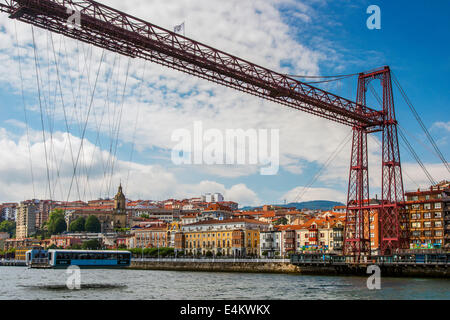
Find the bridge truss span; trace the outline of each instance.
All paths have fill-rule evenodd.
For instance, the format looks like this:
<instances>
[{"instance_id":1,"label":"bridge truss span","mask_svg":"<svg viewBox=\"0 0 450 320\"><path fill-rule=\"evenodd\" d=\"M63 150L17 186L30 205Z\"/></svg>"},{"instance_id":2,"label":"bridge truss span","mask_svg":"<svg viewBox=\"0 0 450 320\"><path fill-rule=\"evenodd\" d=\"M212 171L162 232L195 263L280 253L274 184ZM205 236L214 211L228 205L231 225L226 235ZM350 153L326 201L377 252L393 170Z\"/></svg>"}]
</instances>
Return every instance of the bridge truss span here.
<instances>
[{"instance_id":1,"label":"bridge truss span","mask_svg":"<svg viewBox=\"0 0 450 320\"><path fill-rule=\"evenodd\" d=\"M397 131L390 73L390 69L386 67L359 75L358 96L356 102L312 86L288 76L257 65L155 25L92 0L0 0L0 10L8 14L12 18L110 51L134 58L141 58L277 103L351 127L354 131L348 191L346 240L344 246L346 253L357 256L370 255L370 242L364 230L370 224L367 220L369 189L367 150L367 133L383 132L383 154L382 203L380 207L381 243L381 254L404 246L399 220L400 208L403 202L403 185L398 146ZM365 94L368 82L375 79L381 80L383 90L383 110L377 110L366 106ZM71 23L74 13L78 13L79 21Z\"/></svg>"}]
</instances>

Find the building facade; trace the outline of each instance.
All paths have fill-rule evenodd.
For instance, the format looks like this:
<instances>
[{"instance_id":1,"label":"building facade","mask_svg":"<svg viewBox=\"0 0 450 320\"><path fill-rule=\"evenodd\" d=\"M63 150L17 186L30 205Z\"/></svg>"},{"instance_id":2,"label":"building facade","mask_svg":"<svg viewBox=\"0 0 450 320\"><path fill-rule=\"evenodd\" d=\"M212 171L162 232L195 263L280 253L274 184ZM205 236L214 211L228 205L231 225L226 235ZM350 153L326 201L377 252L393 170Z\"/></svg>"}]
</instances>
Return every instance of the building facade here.
<instances>
[{"instance_id":1,"label":"building facade","mask_svg":"<svg viewBox=\"0 0 450 320\"><path fill-rule=\"evenodd\" d=\"M269 228L268 224L256 220L246 219L229 219L225 220L212 220L202 221L189 225L182 226L181 231L183 235L177 235L176 242L179 245L181 239L184 243L176 249L183 249L187 255L206 255L242 257L247 256L255 256L259 255L260 231L265 231Z\"/></svg>"},{"instance_id":2,"label":"building facade","mask_svg":"<svg viewBox=\"0 0 450 320\"><path fill-rule=\"evenodd\" d=\"M50 212L52 209L52 201L50 200L39 200L38 205L37 203L36 220L36 229L41 229L43 228L45 223L48 221Z\"/></svg>"},{"instance_id":3,"label":"building facade","mask_svg":"<svg viewBox=\"0 0 450 320\"><path fill-rule=\"evenodd\" d=\"M449 183L445 182L424 190L418 189L417 191L405 193L406 199L406 204L405 209L408 213L410 226L410 249L427 248L443 248L448 242L448 237L446 240L446 235L448 235L449 229L448 207Z\"/></svg>"},{"instance_id":4,"label":"building facade","mask_svg":"<svg viewBox=\"0 0 450 320\"><path fill-rule=\"evenodd\" d=\"M168 240L167 227L165 226L154 226L147 228L141 228L133 230L132 233L134 237L133 246L135 248L148 248L169 247L170 238Z\"/></svg>"},{"instance_id":5,"label":"building facade","mask_svg":"<svg viewBox=\"0 0 450 320\"><path fill-rule=\"evenodd\" d=\"M93 206L88 206L80 208L74 209L67 208L65 218L66 216L66 223L69 228L70 223L81 217L87 219L91 216L95 216L100 221L101 229L101 233L108 233L113 232L117 229L126 228L128 224L126 209L126 199L124 193L123 195L122 186L120 185L117 193L114 199L114 207L110 208L111 207L102 208L95 210Z\"/></svg>"},{"instance_id":6,"label":"building facade","mask_svg":"<svg viewBox=\"0 0 450 320\"><path fill-rule=\"evenodd\" d=\"M0 220L5 220L14 221L16 220L17 212L17 207L20 205L17 203L3 203L0 207L1 208L0 215Z\"/></svg>"},{"instance_id":7,"label":"building facade","mask_svg":"<svg viewBox=\"0 0 450 320\"><path fill-rule=\"evenodd\" d=\"M36 212L39 210L34 202L27 201L25 202L21 202L17 210L16 227L16 239L24 239L29 237L36 232Z\"/></svg>"},{"instance_id":8,"label":"building facade","mask_svg":"<svg viewBox=\"0 0 450 320\"><path fill-rule=\"evenodd\" d=\"M63 248L66 249L71 247L74 245L79 245L83 244L81 238L77 237L69 236L57 236L55 235L51 237L50 241L50 245L53 245L59 248Z\"/></svg>"},{"instance_id":9,"label":"building facade","mask_svg":"<svg viewBox=\"0 0 450 320\"><path fill-rule=\"evenodd\" d=\"M281 249L282 239L282 232L277 230L271 230L267 231L260 231L260 256L265 256L269 258L273 258L281 255L282 247Z\"/></svg>"}]
</instances>

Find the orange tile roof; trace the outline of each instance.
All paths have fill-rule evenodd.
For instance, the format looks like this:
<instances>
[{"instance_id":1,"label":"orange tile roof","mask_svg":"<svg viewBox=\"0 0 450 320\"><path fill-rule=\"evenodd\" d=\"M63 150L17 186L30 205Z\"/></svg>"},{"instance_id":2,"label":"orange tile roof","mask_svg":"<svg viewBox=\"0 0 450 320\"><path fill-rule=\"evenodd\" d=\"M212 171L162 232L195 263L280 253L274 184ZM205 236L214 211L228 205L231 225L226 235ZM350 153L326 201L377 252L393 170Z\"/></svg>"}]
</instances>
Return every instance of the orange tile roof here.
<instances>
[{"instance_id":1,"label":"orange tile roof","mask_svg":"<svg viewBox=\"0 0 450 320\"><path fill-rule=\"evenodd\" d=\"M269 225L269 224L258 220L243 218L238 218L236 219L214 220L206 220L187 225L188 226L202 225L213 224L219 224L236 223L245 222L250 223L254 223L264 225Z\"/></svg>"}]
</instances>

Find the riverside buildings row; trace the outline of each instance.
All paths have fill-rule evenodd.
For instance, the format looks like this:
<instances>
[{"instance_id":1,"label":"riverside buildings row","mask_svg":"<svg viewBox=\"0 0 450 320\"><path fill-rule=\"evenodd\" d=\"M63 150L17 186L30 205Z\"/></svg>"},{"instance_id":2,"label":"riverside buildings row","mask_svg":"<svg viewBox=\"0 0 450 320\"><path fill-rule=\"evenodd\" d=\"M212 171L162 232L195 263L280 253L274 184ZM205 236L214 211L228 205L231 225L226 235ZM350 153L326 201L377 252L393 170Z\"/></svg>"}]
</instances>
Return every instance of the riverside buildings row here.
<instances>
[{"instance_id":1,"label":"riverside buildings row","mask_svg":"<svg viewBox=\"0 0 450 320\"><path fill-rule=\"evenodd\" d=\"M98 239L108 248L124 247L129 248L158 248L167 247L174 248L177 253L189 255L239 256L266 256L270 257L287 256L291 253L319 250L341 254L343 246L345 227L345 206L338 206L329 211L298 210L294 208L268 206L248 211L237 210L237 204L225 201L221 197L213 198L203 197L179 201L172 199L163 202L141 201L127 201L121 187L113 200L97 200L86 203L60 203L50 208L61 208L65 213L67 224L79 217L97 216L102 226L101 233L95 234L80 233L76 234L67 233L53 237L40 244L44 246L53 245L66 248L80 244L87 240ZM409 219L406 226L410 229L411 249L423 248L450 248L450 215L449 211L450 195L449 183L445 181L429 188L406 193L406 208ZM33 224L39 210L36 204L34 212L21 204L17 212L17 222L16 239L5 240L7 248L24 245L28 238L32 229L25 230L24 226ZM370 225L364 232L370 235L372 252L377 253L379 242L378 211L372 210L370 217ZM371 200L372 205L380 202L377 200Z\"/></svg>"}]
</instances>

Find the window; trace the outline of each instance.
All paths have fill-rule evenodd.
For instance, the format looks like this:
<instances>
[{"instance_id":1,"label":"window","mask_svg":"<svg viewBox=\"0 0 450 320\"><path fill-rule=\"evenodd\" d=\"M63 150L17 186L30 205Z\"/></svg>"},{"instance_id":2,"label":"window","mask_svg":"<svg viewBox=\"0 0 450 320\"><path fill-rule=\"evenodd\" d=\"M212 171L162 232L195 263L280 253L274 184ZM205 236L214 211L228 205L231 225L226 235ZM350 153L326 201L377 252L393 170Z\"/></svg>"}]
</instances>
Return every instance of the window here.
<instances>
[{"instance_id":1,"label":"window","mask_svg":"<svg viewBox=\"0 0 450 320\"><path fill-rule=\"evenodd\" d=\"M424 219L430 219L431 217L431 213L429 212L425 213L424 214Z\"/></svg>"},{"instance_id":2,"label":"window","mask_svg":"<svg viewBox=\"0 0 450 320\"><path fill-rule=\"evenodd\" d=\"M430 198L430 195L426 195L425 198L427 200L431 199Z\"/></svg>"},{"instance_id":3,"label":"window","mask_svg":"<svg viewBox=\"0 0 450 320\"><path fill-rule=\"evenodd\" d=\"M425 231L424 234L425 237L431 237L432 233L431 231Z\"/></svg>"},{"instance_id":4,"label":"window","mask_svg":"<svg viewBox=\"0 0 450 320\"><path fill-rule=\"evenodd\" d=\"M412 206L412 210L413 209L417 210L420 209L420 205L418 204L413 204Z\"/></svg>"},{"instance_id":5,"label":"window","mask_svg":"<svg viewBox=\"0 0 450 320\"><path fill-rule=\"evenodd\" d=\"M437 209L441 209L442 207L440 201L439 203L435 203L434 208Z\"/></svg>"},{"instance_id":6,"label":"window","mask_svg":"<svg viewBox=\"0 0 450 320\"><path fill-rule=\"evenodd\" d=\"M424 222L424 227L426 228L430 228L431 226L431 222L427 221L428 222Z\"/></svg>"},{"instance_id":7,"label":"window","mask_svg":"<svg viewBox=\"0 0 450 320\"><path fill-rule=\"evenodd\" d=\"M441 218L442 217L442 213L440 212L435 212L435 213L434 217L437 218Z\"/></svg>"},{"instance_id":8,"label":"window","mask_svg":"<svg viewBox=\"0 0 450 320\"><path fill-rule=\"evenodd\" d=\"M438 236L442 236L442 231L440 230L436 231L435 230L435 235Z\"/></svg>"},{"instance_id":9,"label":"window","mask_svg":"<svg viewBox=\"0 0 450 320\"><path fill-rule=\"evenodd\" d=\"M436 226L434 227L442 227L442 222L440 221L435 221L434 225Z\"/></svg>"},{"instance_id":10,"label":"window","mask_svg":"<svg viewBox=\"0 0 450 320\"><path fill-rule=\"evenodd\" d=\"M424 203L424 209L427 210L431 209L431 204L430 203L426 203L425 205Z\"/></svg>"},{"instance_id":11,"label":"window","mask_svg":"<svg viewBox=\"0 0 450 320\"><path fill-rule=\"evenodd\" d=\"M421 227L421 223L419 222L415 222L411 224L411 227L414 228L420 228Z\"/></svg>"}]
</instances>

